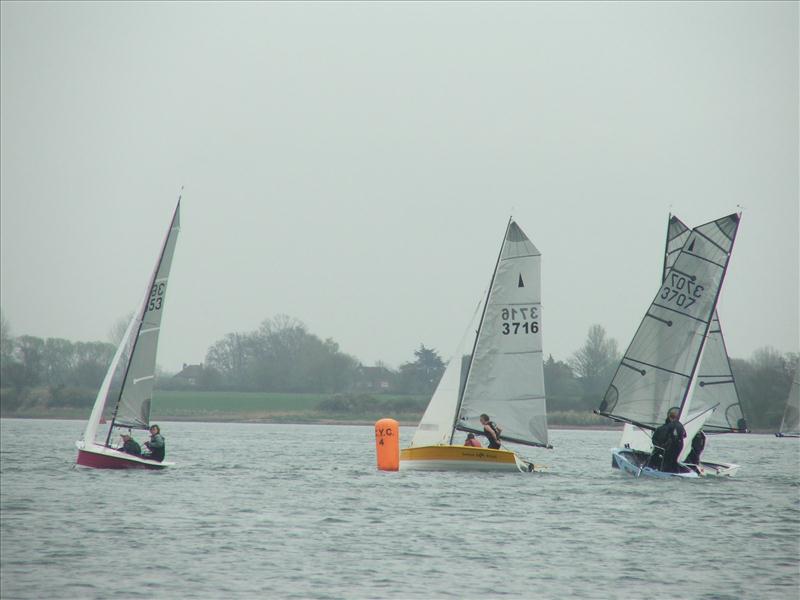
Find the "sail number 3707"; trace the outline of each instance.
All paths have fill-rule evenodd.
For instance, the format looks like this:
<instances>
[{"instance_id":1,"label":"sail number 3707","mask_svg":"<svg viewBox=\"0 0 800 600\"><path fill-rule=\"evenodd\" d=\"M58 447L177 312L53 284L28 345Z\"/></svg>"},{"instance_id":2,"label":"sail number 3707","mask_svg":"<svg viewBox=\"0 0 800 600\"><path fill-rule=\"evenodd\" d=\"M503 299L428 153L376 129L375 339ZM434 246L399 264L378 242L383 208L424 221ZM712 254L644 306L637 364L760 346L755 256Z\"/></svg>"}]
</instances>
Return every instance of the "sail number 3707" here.
<instances>
[{"instance_id":1,"label":"sail number 3707","mask_svg":"<svg viewBox=\"0 0 800 600\"><path fill-rule=\"evenodd\" d=\"M538 311L537 307L524 308L503 308L501 312L502 323L501 324L501 331L503 335L511 335L533 333L539 333Z\"/></svg>"},{"instance_id":2,"label":"sail number 3707","mask_svg":"<svg viewBox=\"0 0 800 600\"><path fill-rule=\"evenodd\" d=\"M690 307L695 301L701 297L704 290L704 286L695 284L690 279L672 272L670 280L666 283L661 292L660 298L669 302L673 302L678 306L684 308Z\"/></svg>"}]
</instances>

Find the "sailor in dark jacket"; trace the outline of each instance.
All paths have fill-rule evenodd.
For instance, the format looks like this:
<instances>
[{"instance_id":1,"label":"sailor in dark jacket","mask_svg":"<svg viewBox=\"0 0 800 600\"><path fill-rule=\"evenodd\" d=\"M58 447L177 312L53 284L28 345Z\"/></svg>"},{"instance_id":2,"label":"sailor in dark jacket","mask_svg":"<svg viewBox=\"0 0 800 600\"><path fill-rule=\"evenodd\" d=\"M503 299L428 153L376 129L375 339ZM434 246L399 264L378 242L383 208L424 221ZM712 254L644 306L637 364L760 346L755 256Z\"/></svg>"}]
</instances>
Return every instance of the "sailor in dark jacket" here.
<instances>
[{"instance_id":1,"label":"sailor in dark jacket","mask_svg":"<svg viewBox=\"0 0 800 600\"><path fill-rule=\"evenodd\" d=\"M123 441L123 446L118 449L122 452L130 454L137 456L141 456L141 446L128 434L122 433L121 437Z\"/></svg>"},{"instance_id":2,"label":"sailor in dark jacket","mask_svg":"<svg viewBox=\"0 0 800 600\"><path fill-rule=\"evenodd\" d=\"M660 466L660 470L667 472L679 472L678 460L684 445L684 439L686 436L686 432L683 426L678 420L679 408L670 408L666 422L655 430L652 438L653 444L657 449L663 450L663 460Z\"/></svg>"},{"instance_id":3,"label":"sailor in dark jacket","mask_svg":"<svg viewBox=\"0 0 800 600\"><path fill-rule=\"evenodd\" d=\"M148 459L158 461L160 462L164 460L165 454L165 442L164 438L160 433L160 429L158 425L153 425L150 427L151 439L144 444L150 452L146 455L144 457Z\"/></svg>"}]
</instances>

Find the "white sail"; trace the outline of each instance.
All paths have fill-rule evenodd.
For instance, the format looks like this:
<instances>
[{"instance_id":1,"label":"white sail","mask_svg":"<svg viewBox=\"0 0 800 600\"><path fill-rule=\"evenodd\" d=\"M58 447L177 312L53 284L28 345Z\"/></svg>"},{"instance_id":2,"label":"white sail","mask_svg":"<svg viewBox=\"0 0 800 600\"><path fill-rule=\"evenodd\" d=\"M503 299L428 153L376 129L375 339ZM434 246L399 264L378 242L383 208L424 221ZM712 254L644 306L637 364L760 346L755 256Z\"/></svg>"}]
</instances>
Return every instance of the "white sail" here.
<instances>
[{"instance_id":1,"label":"white sail","mask_svg":"<svg viewBox=\"0 0 800 600\"><path fill-rule=\"evenodd\" d=\"M695 386L692 392L693 404L695 409L716 407L713 413L709 415L704 425L704 431L715 432L746 431L747 425L744 419L736 386L719 319L716 309L707 336L702 358L698 368ZM662 278L663 282L691 231L677 216L671 215L669 220Z\"/></svg>"},{"instance_id":2,"label":"white sail","mask_svg":"<svg viewBox=\"0 0 800 600\"><path fill-rule=\"evenodd\" d=\"M484 412L502 428L502 438L506 441L546 446L548 441L542 354L542 318L540 268L541 254L515 222L511 221L508 226L482 318L460 405L457 428L468 431L484 431L478 417Z\"/></svg>"},{"instance_id":3,"label":"white sail","mask_svg":"<svg viewBox=\"0 0 800 600\"><path fill-rule=\"evenodd\" d=\"M739 223L739 215L733 214L693 229L675 259L623 357L599 409L602 414L648 428L654 428L662 424L669 407L680 407L682 414L688 414L691 408L689 393L713 316Z\"/></svg>"},{"instance_id":4,"label":"white sail","mask_svg":"<svg viewBox=\"0 0 800 600\"><path fill-rule=\"evenodd\" d=\"M131 347L130 341L134 327L138 324L138 317L134 315L129 324L118 347L112 360L96 397L92 412L85 428L83 439L88 443L94 442L99 424L104 415L104 413L111 388L113 378L120 368L120 364L125 364L127 357L124 362L122 359L126 352Z\"/></svg>"},{"instance_id":5,"label":"white sail","mask_svg":"<svg viewBox=\"0 0 800 600\"><path fill-rule=\"evenodd\" d=\"M703 356L699 367L693 392L692 403L694 409L716 406L715 410L704 423L704 432L731 432L735 431L746 432L748 428L743 415L736 386L717 313L715 310L706 340Z\"/></svg>"},{"instance_id":6,"label":"white sail","mask_svg":"<svg viewBox=\"0 0 800 600\"><path fill-rule=\"evenodd\" d=\"M792 384L781 424L780 433L786 435L800 435L800 359L796 366Z\"/></svg>"},{"instance_id":7,"label":"white sail","mask_svg":"<svg viewBox=\"0 0 800 600\"><path fill-rule=\"evenodd\" d=\"M482 299L476 307L469 327L463 336L455 353L450 359L433 395L413 436L411 447L418 446L449 444L452 436L454 420L470 357L469 353L473 346L483 301Z\"/></svg>"},{"instance_id":8,"label":"white sail","mask_svg":"<svg viewBox=\"0 0 800 600\"><path fill-rule=\"evenodd\" d=\"M167 283L180 225L180 199L175 210L145 295L116 352L97 397L84 434L84 441L89 444L94 442L100 420L110 412L112 420L110 426L145 429L149 428L149 416L155 372L157 343L166 296Z\"/></svg>"},{"instance_id":9,"label":"white sail","mask_svg":"<svg viewBox=\"0 0 800 600\"><path fill-rule=\"evenodd\" d=\"M715 407L710 407L695 411L691 414L685 413L681 415L680 421L684 426L686 434L686 441L678 457L678 461L684 461L692 449L692 441L696 434L704 428L707 421L715 412Z\"/></svg>"},{"instance_id":10,"label":"white sail","mask_svg":"<svg viewBox=\"0 0 800 600\"><path fill-rule=\"evenodd\" d=\"M690 229L674 215L670 215L667 231L661 280L663 282L667 273L674 263L690 233ZM629 423L625 423L619 444L620 448L629 448L643 451L648 453L652 450L651 431L647 429L643 429Z\"/></svg>"}]
</instances>

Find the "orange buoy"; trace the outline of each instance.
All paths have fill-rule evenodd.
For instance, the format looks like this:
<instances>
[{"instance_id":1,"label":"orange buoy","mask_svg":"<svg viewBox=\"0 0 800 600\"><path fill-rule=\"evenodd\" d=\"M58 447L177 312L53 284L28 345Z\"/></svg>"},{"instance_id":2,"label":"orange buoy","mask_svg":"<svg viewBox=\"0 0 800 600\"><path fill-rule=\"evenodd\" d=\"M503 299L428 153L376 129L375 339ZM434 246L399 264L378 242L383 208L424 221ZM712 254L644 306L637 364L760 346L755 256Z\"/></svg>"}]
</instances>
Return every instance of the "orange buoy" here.
<instances>
[{"instance_id":1,"label":"orange buoy","mask_svg":"<svg viewBox=\"0 0 800 600\"><path fill-rule=\"evenodd\" d=\"M385 418L376 422L375 427L377 466L379 470L391 471L395 471L399 470L399 424L395 419Z\"/></svg>"}]
</instances>

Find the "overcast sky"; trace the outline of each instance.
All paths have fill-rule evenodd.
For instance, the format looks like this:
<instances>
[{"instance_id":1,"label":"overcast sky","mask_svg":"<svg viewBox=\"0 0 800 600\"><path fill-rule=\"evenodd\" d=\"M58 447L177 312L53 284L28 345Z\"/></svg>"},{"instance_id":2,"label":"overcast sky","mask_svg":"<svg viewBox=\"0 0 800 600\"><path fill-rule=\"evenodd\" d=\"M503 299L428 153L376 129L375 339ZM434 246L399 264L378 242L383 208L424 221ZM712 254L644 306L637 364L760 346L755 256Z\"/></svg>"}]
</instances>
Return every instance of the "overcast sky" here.
<instances>
[{"instance_id":1,"label":"overcast sky","mask_svg":"<svg viewBox=\"0 0 800 600\"><path fill-rule=\"evenodd\" d=\"M589 325L600 322L625 349L659 285L666 222L670 210L692 226L743 209L744 214L718 308L731 356L746 357L765 344L783 351L798 351L798 3L663 4L405 3L163 4L2 2L1 142L2 309L15 334L103 341L114 322L137 306L153 267L181 185L185 185L182 218L157 360L167 370L203 360L208 346L228 332L255 330L263 319L286 312L369 365L380 359L395 367L410 358L421 342L451 356L489 279L510 212L542 253L544 351L565 360L583 343Z\"/></svg>"}]
</instances>

